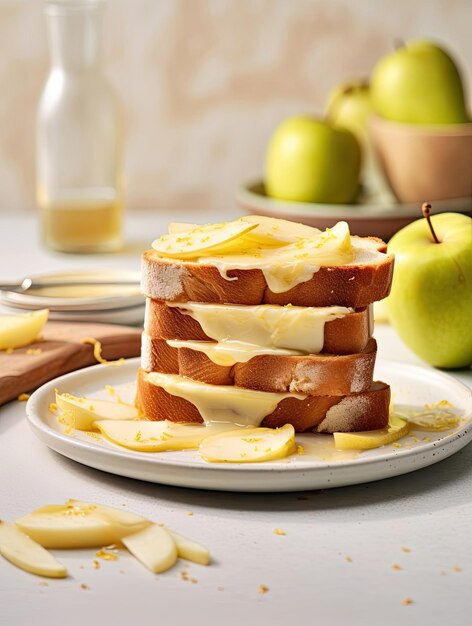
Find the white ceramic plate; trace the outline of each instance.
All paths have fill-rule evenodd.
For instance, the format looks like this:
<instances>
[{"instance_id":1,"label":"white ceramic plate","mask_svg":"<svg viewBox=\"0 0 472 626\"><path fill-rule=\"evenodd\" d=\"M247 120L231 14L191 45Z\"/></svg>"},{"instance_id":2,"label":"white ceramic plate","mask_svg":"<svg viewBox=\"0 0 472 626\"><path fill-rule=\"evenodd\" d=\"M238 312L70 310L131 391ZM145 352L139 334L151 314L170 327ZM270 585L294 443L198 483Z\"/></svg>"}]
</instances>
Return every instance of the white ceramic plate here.
<instances>
[{"instance_id":1,"label":"white ceramic plate","mask_svg":"<svg viewBox=\"0 0 472 626\"><path fill-rule=\"evenodd\" d=\"M391 383L395 404L423 406L446 400L450 401L463 419L461 425L454 430L429 434L421 431L418 443L414 443L412 437L406 438L408 445L398 448L391 445L364 452L356 459L332 462L318 460L311 456L297 455L279 461L249 464L209 464L200 459L196 451L154 453L132 452L119 447L98 436L93 437L77 430L71 435L64 434L49 410L49 404L54 401L54 388L80 396L110 398L105 391L105 384L119 389L124 400L132 400L139 359L131 359L121 366L96 365L61 377L44 385L31 396L26 407L28 419L35 433L47 446L65 456L85 465L122 476L176 486L228 491L265 492L295 491L336 487L373 481L410 472L437 462L457 452L472 439L472 391L454 378L439 372L401 363L379 360L376 369L376 377Z\"/></svg>"}]
</instances>

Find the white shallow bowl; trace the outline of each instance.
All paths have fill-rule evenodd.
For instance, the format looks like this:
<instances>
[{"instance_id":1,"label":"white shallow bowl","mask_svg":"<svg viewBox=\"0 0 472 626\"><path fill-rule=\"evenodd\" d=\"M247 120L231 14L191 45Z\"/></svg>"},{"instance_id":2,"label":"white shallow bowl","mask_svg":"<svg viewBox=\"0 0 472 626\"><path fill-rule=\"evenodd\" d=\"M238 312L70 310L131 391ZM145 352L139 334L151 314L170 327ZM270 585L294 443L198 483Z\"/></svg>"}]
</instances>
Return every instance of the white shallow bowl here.
<instances>
[{"instance_id":1,"label":"white shallow bowl","mask_svg":"<svg viewBox=\"0 0 472 626\"><path fill-rule=\"evenodd\" d=\"M399 230L411 222L421 218L421 203L403 203L367 198L356 204L320 204L300 202L292 202L273 199L266 195L263 181L255 181L242 186L237 193L237 200L240 206L250 214L254 214L286 219L307 224L323 230L334 225L338 221L348 221L352 235L367 236L376 236L386 240L390 238ZM472 197L458 199L437 201L432 204L432 213L451 212L458 212L472 215Z\"/></svg>"},{"instance_id":2,"label":"white shallow bowl","mask_svg":"<svg viewBox=\"0 0 472 626\"><path fill-rule=\"evenodd\" d=\"M461 425L454 430L429 434L430 441L421 440L406 447L397 448L391 445L364 452L356 459L330 462L297 455L279 461L245 464L209 464L200 459L196 451L153 453L134 452L117 446L100 437L92 438L84 432L76 431L70 435L64 434L48 407L55 398L54 388L80 396L107 398L105 384L118 388L123 399L131 401L134 395L136 375L140 359L132 359L119 367L98 365L65 375L46 384L34 393L28 401L26 409L29 422L34 432L47 446L66 457L90 467L126 477L175 486L227 491L256 492L284 492L337 487L373 481L407 473L441 461L464 447L472 438L472 391L454 378L440 372L401 363L379 360L376 369L376 377L391 383L395 404L421 406L449 400L463 419Z\"/></svg>"}]
</instances>

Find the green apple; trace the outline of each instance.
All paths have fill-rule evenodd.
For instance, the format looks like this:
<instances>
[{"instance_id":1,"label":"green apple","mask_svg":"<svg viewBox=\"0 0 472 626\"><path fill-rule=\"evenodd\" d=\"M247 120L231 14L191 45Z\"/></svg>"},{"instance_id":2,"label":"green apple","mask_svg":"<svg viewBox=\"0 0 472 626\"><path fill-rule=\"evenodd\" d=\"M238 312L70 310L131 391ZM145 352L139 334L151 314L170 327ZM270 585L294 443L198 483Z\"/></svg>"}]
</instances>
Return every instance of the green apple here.
<instances>
[{"instance_id":1,"label":"green apple","mask_svg":"<svg viewBox=\"0 0 472 626\"><path fill-rule=\"evenodd\" d=\"M309 116L291 117L281 123L275 131L269 143L266 159L266 173L265 184L267 194L273 198L290 201L336 204L353 203L356 199L359 189L359 176L361 161L361 148L355 136L348 130L335 127L326 121Z\"/></svg>"},{"instance_id":2,"label":"green apple","mask_svg":"<svg viewBox=\"0 0 472 626\"><path fill-rule=\"evenodd\" d=\"M377 198L379 202L392 203L394 199L379 168L370 139L368 131L368 125L369 119L374 113L369 83L365 80L358 79L347 82L336 87L329 94L326 107L326 117L334 126L345 128L354 134L362 147L363 155L361 173L362 184L367 194Z\"/></svg>"},{"instance_id":3,"label":"green apple","mask_svg":"<svg viewBox=\"0 0 472 626\"><path fill-rule=\"evenodd\" d=\"M354 80L348 83L342 84L334 88L329 94L326 107L326 118L336 126L345 128L351 131L357 138L361 145L365 144L367 140L367 125L369 117L374 113L370 93L369 85L367 81L363 80Z\"/></svg>"},{"instance_id":4,"label":"green apple","mask_svg":"<svg viewBox=\"0 0 472 626\"><path fill-rule=\"evenodd\" d=\"M445 213L431 217L431 221L438 243L434 239L426 219L421 219L410 224L395 234L388 245L388 251L395 254L395 269L391 293L387 301L390 322L408 347L424 360L436 367L449 368L469 367L472 363L472 219L464 214Z\"/></svg>"},{"instance_id":5,"label":"green apple","mask_svg":"<svg viewBox=\"0 0 472 626\"><path fill-rule=\"evenodd\" d=\"M371 78L371 94L375 110L380 116L397 122L423 124L455 124L469 122L469 116L466 108L463 85L460 73L454 61L445 50L428 40L418 40L407 43L381 59L374 68Z\"/></svg>"}]
</instances>

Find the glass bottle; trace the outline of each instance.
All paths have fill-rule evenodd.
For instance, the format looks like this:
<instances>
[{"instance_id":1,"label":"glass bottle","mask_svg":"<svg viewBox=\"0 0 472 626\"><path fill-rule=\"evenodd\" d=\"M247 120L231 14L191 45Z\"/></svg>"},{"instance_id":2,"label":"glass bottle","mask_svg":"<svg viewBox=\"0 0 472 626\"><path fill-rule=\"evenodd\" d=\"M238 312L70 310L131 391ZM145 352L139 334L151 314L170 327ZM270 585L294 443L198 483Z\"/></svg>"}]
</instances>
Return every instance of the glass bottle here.
<instances>
[{"instance_id":1,"label":"glass bottle","mask_svg":"<svg viewBox=\"0 0 472 626\"><path fill-rule=\"evenodd\" d=\"M98 252L115 250L121 245L124 183L122 137L122 119L118 100L112 87L102 72L101 54L102 25L105 0L49 0L45 3L51 58L51 69L40 101L37 120L37 200L41 213L43 237L47 246L55 250L67 252Z\"/></svg>"}]
</instances>

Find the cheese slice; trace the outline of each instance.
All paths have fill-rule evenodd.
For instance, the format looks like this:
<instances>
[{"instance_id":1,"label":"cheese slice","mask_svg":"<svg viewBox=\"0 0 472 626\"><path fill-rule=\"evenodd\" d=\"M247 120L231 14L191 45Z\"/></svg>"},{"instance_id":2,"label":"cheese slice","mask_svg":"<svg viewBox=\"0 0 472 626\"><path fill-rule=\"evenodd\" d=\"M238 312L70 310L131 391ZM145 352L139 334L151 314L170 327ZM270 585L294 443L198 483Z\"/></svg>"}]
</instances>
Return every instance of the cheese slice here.
<instances>
[{"instance_id":1,"label":"cheese slice","mask_svg":"<svg viewBox=\"0 0 472 626\"><path fill-rule=\"evenodd\" d=\"M197 321L207 336L218 342L238 341L261 347L285 349L307 354L317 354L323 350L324 338L324 327L326 323L351 313L354 309L340 306L320 307L311 307L268 305L253 305L213 304L190 302L184 304L167 302L167 306L176 307Z\"/></svg>"},{"instance_id":2,"label":"cheese slice","mask_svg":"<svg viewBox=\"0 0 472 626\"><path fill-rule=\"evenodd\" d=\"M167 393L184 399L190 402L197 408L205 423L221 422L234 424L242 426L259 426L263 419L274 411L279 403L286 398L305 399L307 395L295 393L276 393L259 391L232 386L216 385L211 385L173 374L165 374L158 372L152 372L145 375L148 382L164 389Z\"/></svg>"},{"instance_id":3,"label":"cheese slice","mask_svg":"<svg viewBox=\"0 0 472 626\"><path fill-rule=\"evenodd\" d=\"M198 341L166 340L168 345L175 348L185 348L203 353L214 363L221 366L232 366L237 363L246 362L257 356L266 355L284 355L295 356L304 354L300 351L257 346L253 344L236 341L210 342Z\"/></svg>"}]
</instances>

